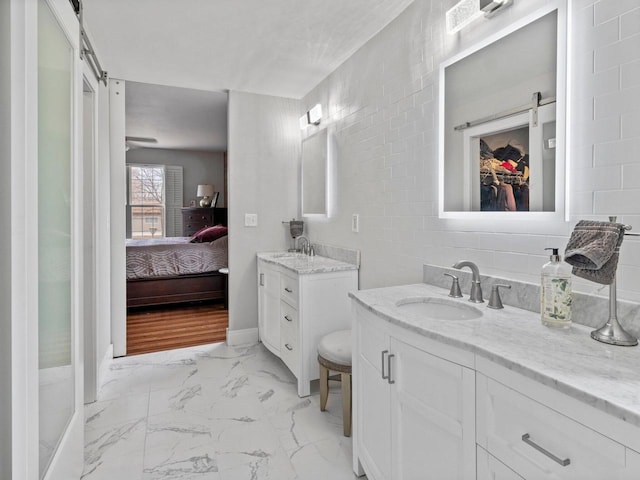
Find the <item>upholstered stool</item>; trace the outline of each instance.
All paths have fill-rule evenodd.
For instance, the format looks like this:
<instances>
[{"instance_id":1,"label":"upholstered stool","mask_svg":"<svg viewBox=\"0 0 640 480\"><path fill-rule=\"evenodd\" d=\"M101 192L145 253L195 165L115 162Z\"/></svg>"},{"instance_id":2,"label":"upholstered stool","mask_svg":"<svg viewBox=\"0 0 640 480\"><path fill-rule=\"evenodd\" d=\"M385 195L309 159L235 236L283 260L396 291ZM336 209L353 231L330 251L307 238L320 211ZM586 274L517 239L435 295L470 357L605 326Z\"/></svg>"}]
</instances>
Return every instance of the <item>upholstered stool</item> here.
<instances>
[{"instance_id":1,"label":"upholstered stool","mask_svg":"<svg viewBox=\"0 0 640 480\"><path fill-rule=\"evenodd\" d=\"M342 330L328 334L321 339L318 346L318 358L320 374L320 407L321 411L325 411L328 397L328 389L329 371L339 372L340 376L342 390L343 422L343 428L344 436L351 437L351 382L352 364L351 341L351 330ZM331 377L332 380L337 378Z\"/></svg>"}]
</instances>

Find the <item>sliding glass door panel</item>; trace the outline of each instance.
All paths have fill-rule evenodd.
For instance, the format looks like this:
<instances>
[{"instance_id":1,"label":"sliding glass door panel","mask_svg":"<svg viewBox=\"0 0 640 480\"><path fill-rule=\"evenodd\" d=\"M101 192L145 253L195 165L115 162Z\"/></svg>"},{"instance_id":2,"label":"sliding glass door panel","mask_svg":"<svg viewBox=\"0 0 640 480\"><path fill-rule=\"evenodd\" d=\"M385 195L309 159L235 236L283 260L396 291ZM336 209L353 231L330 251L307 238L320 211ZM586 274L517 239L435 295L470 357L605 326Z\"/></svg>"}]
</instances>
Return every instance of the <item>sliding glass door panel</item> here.
<instances>
[{"instance_id":1,"label":"sliding glass door panel","mask_svg":"<svg viewBox=\"0 0 640 480\"><path fill-rule=\"evenodd\" d=\"M73 269L72 208L73 124L74 51L55 15L46 0L38 0L38 159L37 185L32 185L37 194L38 230L38 271L39 398L40 478L44 475L75 410L74 344L72 294Z\"/></svg>"}]
</instances>

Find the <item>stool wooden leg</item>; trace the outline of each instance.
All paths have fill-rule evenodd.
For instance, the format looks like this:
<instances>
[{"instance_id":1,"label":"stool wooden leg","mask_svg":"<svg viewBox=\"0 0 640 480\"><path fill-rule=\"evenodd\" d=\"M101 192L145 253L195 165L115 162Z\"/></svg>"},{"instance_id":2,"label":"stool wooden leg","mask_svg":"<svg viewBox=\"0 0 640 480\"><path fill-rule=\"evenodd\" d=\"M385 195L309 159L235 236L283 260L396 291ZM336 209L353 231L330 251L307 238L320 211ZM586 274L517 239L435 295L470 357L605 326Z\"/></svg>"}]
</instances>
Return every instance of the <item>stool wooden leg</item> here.
<instances>
[{"instance_id":1,"label":"stool wooden leg","mask_svg":"<svg viewBox=\"0 0 640 480\"><path fill-rule=\"evenodd\" d=\"M329 386L328 385L329 377L329 373L328 369L324 366L320 364L319 367L320 379L319 377L320 395L320 410L325 412L326 408L326 402L327 404Z\"/></svg>"},{"instance_id":2,"label":"stool wooden leg","mask_svg":"<svg viewBox=\"0 0 640 480\"><path fill-rule=\"evenodd\" d=\"M351 436L351 406L351 373L341 373L342 398L343 410L343 428L344 436L349 437Z\"/></svg>"}]
</instances>

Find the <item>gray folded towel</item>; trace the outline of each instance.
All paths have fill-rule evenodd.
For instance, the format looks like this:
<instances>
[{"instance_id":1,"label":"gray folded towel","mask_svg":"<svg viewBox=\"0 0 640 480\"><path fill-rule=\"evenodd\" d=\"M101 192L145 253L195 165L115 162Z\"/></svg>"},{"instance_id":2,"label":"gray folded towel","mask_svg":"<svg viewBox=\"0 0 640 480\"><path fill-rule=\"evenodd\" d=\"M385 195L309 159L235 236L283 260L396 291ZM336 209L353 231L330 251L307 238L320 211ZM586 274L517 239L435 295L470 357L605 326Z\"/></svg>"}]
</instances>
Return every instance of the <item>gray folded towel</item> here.
<instances>
[{"instance_id":1,"label":"gray folded towel","mask_svg":"<svg viewBox=\"0 0 640 480\"><path fill-rule=\"evenodd\" d=\"M574 267L572 273L577 276L605 285L611 284L615 277L617 266L620 246L624 237L624 225L619 223L581 220L577 224L570 238L565 251L565 261Z\"/></svg>"}]
</instances>

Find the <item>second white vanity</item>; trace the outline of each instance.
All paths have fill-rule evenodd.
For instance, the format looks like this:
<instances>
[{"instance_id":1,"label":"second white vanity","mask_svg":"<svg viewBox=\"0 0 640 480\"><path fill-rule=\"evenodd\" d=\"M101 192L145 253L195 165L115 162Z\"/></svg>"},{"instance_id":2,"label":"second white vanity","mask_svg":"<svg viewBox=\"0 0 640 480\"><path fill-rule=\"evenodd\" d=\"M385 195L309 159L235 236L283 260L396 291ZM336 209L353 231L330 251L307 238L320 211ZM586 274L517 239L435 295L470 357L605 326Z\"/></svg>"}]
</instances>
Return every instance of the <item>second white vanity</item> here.
<instances>
[{"instance_id":1,"label":"second white vanity","mask_svg":"<svg viewBox=\"0 0 640 480\"><path fill-rule=\"evenodd\" d=\"M486 304L473 305L465 298L451 299L443 288L422 284L352 292L354 321L353 389L354 395L354 470L372 480L455 479L502 480L523 479L628 480L640 477L640 349L614 347L591 340L589 328L574 324L569 331L555 331L542 326L536 313L507 306L502 310L487 309ZM430 302L439 303L444 317L449 307L470 313L465 320L427 318L419 310Z\"/></svg>"},{"instance_id":2,"label":"second white vanity","mask_svg":"<svg viewBox=\"0 0 640 480\"><path fill-rule=\"evenodd\" d=\"M310 395L310 381L319 378L317 347L319 340L325 335L333 331L351 328L351 314L348 293L358 289L358 265L321 256L311 256L286 252L258 253L258 272L259 338L266 348L281 359L296 377L298 394L302 397Z\"/></svg>"}]
</instances>

